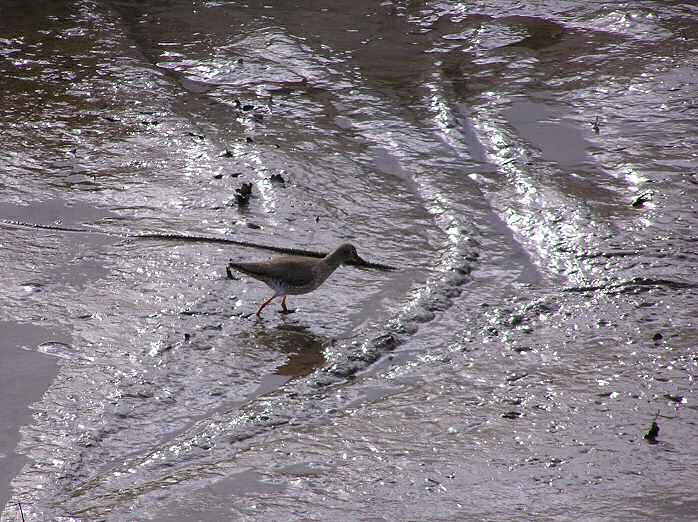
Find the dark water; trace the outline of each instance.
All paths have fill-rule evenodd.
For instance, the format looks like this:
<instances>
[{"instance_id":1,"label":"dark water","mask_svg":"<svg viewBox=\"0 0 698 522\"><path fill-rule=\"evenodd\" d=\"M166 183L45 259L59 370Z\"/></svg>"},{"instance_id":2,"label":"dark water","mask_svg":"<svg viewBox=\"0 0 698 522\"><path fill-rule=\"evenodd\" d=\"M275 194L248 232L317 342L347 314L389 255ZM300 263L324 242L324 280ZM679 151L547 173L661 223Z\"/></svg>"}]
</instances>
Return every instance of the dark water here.
<instances>
[{"instance_id":1,"label":"dark water","mask_svg":"<svg viewBox=\"0 0 698 522\"><path fill-rule=\"evenodd\" d=\"M17 521L19 500L26 520L364 520L698 521L697 370L698 6L689 2L443 2L7 1L0 3L1 218L90 229L82 233L1 225L0 404L5 425L0 432L0 502L3 521ZM299 312L286 317L269 310L262 322L249 315L269 292L254 279L226 280L226 259L263 259L264 251L221 245L114 237L99 231L199 234L323 251L350 240L368 260L401 266L395 273L344 267L314 294L290 299ZM252 182L253 197L245 208L235 204L235 189ZM661 429L654 445L643 439L654 420Z\"/></svg>"}]
</instances>

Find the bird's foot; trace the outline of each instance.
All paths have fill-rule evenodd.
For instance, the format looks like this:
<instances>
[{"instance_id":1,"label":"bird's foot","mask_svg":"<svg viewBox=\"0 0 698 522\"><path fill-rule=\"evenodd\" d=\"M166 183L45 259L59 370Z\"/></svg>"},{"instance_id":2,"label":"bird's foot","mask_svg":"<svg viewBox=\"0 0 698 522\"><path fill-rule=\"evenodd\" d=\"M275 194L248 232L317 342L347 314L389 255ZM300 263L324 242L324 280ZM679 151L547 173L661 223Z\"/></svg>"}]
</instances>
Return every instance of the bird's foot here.
<instances>
[{"instance_id":1,"label":"bird's foot","mask_svg":"<svg viewBox=\"0 0 698 522\"><path fill-rule=\"evenodd\" d=\"M279 310L278 313L285 315L291 314L296 312L296 309L291 309L286 308Z\"/></svg>"}]
</instances>

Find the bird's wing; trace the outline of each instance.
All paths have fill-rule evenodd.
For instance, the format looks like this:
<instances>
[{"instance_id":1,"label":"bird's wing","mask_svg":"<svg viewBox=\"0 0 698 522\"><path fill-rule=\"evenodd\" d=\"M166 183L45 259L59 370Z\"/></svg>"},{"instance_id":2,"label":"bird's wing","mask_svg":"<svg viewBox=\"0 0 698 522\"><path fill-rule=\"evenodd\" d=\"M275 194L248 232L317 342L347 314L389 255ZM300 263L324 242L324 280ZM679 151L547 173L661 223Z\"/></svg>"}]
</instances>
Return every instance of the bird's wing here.
<instances>
[{"instance_id":1,"label":"bird's wing","mask_svg":"<svg viewBox=\"0 0 698 522\"><path fill-rule=\"evenodd\" d=\"M305 286L313 283L315 272L315 267L318 260L311 258L285 257L277 257L273 261L245 263L230 262L228 266L242 273L255 277L281 279L294 286Z\"/></svg>"},{"instance_id":2,"label":"bird's wing","mask_svg":"<svg viewBox=\"0 0 698 522\"><path fill-rule=\"evenodd\" d=\"M281 278L294 286L300 287L309 285L314 281L315 275L315 268L318 260L310 258L309 260L296 258L277 258L274 267L275 276Z\"/></svg>"}]
</instances>

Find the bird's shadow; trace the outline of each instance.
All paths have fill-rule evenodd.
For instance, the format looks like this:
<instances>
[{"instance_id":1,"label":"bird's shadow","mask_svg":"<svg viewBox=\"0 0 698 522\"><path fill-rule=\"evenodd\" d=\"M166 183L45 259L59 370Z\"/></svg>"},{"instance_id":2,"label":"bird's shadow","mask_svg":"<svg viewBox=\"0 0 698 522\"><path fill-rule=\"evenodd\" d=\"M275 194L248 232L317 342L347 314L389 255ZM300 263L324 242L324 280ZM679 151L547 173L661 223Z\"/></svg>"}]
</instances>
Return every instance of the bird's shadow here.
<instances>
[{"instance_id":1,"label":"bird's shadow","mask_svg":"<svg viewBox=\"0 0 698 522\"><path fill-rule=\"evenodd\" d=\"M276 368L275 374L293 379L308 375L325 364L325 349L332 344L332 339L314 333L305 325L282 323L270 329L266 327L260 322L251 333L256 345L265 347L270 351L285 354L287 358L285 362Z\"/></svg>"}]
</instances>

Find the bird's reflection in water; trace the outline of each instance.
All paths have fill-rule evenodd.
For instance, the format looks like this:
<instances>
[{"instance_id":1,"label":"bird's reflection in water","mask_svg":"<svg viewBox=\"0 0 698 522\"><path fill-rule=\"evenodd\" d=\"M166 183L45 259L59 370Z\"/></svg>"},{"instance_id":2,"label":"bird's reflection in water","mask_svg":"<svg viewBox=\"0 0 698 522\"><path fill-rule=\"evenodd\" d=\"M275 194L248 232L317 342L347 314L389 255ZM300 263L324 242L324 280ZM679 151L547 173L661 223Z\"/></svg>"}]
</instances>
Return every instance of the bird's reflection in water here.
<instances>
[{"instance_id":1,"label":"bird's reflection in water","mask_svg":"<svg viewBox=\"0 0 698 522\"><path fill-rule=\"evenodd\" d=\"M305 376L325 364L324 349L331 342L328 338L314 334L307 326L287 324L283 324L271 330L260 330L255 333L256 341L259 345L266 346L269 350L286 354L288 358L284 364L278 367L274 374L287 377L290 379Z\"/></svg>"}]
</instances>

